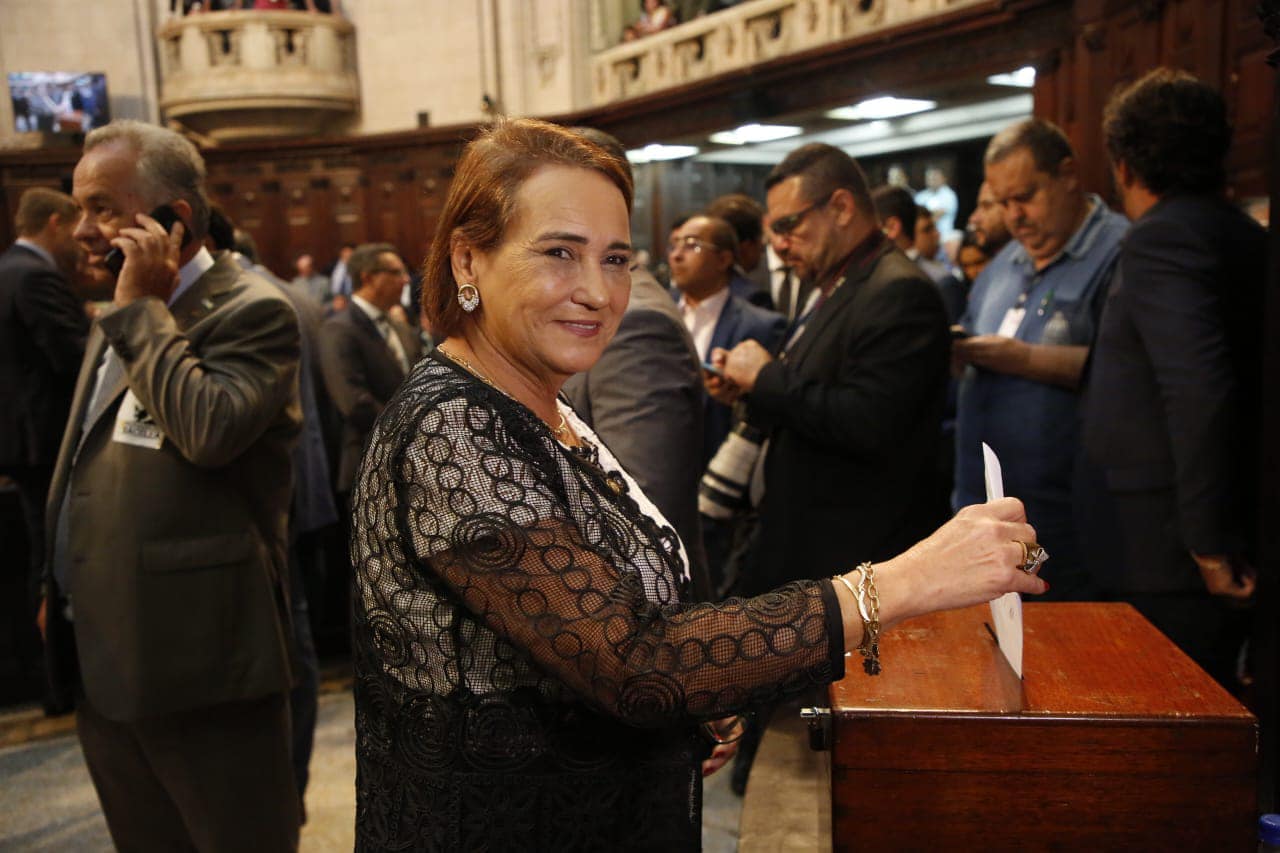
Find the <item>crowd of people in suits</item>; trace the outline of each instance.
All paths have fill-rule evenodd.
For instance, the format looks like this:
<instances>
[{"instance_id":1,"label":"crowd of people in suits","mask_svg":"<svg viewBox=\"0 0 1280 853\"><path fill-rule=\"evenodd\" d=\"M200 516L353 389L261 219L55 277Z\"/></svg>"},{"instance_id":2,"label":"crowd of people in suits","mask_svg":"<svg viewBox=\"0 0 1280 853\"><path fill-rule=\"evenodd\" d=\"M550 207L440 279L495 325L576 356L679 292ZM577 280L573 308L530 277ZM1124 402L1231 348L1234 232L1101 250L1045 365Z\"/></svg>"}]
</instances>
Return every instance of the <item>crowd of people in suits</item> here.
<instances>
[{"instance_id":1,"label":"crowd of people in suits","mask_svg":"<svg viewBox=\"0 0 1280 853\"><path fill-rule=\"evenodd\" d=\"M1073 148L1058 127L1034 118L996 134L984 155L985 180L953 263L939 262L936 215L900 187L871 188L853 158L823 143L796 148L769 174L764 202L735 193L673 223L666 252L670 289L636 265L621 327L596 364L564 385L563 396L681 535L698 599L757 594L802 577L822 577L901 553L962 507L985 501L981 445L992 447L1050 558L1051 600L1128 600L1230 690L1247 677L1248 608L1255 586L1257 418L1264 232L1224 198L1229 129L1221 94L1185 73L1157 69L1112 98L1103 130L1124 215L1081 187ZM49 651L52 710L78 706L80 736L114 839L271 848L295 846L315 709L316 656L309 617L339 556L356 472L382 409L433 342L407 293L407 262L390 243L347 245L327 276L304 254L287 282L258 263L252 240L205 202L200 154L176 133L118 121L88 137L71 196L29 189L17 209L18 242L0 258L0 472L18 486L29 534L32 603ZM97 280L112 301L91 323L73 281ZM213 793L189 782L201 767L223 780L229 759L253 771ZM140 176L141 152L167 151L170 173ZM171 234L142 212L167 201L182 224ZM715 501L731 468L742 497L726 511ZM582 127L585 138L616 153L617 140ZM118 276L105 271L111 246L125 250ZM741 750L736 788L745 784L751 749Z\"/></svg>"}]
</instances>

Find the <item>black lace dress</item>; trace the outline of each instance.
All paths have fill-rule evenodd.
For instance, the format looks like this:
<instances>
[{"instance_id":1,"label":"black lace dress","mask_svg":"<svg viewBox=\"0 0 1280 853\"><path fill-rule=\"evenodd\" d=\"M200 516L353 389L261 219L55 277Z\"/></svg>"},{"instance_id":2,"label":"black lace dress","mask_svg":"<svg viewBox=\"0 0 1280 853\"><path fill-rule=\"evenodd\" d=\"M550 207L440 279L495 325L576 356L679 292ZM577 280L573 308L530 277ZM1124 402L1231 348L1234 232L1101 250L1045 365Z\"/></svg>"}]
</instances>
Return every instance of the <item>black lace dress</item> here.
<instances>
[{"instance_id":1,"label":"black lace dress","mask_svg":"<svg viewBox=\"0 0 1280 853\"><path fill-rule=\"evenodd\" d=\"M352 543L356 595L354 629L357 777L357 850L696 850L700 847L701 761L710 751L698 724L838 678L843 672L843 641L836 600L829 581L798 582L757 598L711 604L682 604L682 556L676 533L644 514L622 477L563 447L532 412L436 354L420 362L376 424L354 496Z\"/></svg>"}]
</instances>

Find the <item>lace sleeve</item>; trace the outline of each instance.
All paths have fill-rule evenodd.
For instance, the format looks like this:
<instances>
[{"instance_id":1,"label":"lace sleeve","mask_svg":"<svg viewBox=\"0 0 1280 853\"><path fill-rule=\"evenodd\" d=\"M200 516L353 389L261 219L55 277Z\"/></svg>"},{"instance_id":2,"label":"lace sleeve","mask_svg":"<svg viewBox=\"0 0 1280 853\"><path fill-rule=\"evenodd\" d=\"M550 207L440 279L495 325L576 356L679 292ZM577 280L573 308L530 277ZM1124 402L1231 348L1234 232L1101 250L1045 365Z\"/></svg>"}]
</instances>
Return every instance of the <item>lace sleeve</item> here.
<instances>
[{"instance_id":1,"label":"lace sleeve","mask_svg":"<svg viewBox=\"0 0 1280 853\"><path fill-rule=\"evenodd\" d=\"M357 504L357 567L367 607L431 613L409 603L415 593L412 578L390 583L402 567L442 581L449 594L496 634L529 656L538 668L618 718L635 725L662 725L680 717L715 718L843 675L843 635L835 595L827 581L793 583L760 597L697 605L652 602L632 558L643 553L644 534L576 469L557 458L558 446L543 443L484 406L458 399L432 406L411 428L399 427L412 436L394 451L376 437L368 458ZM408 645L440 646L432 634L448 630L439 618L412 628L422 634ZM387 542L369 535L380 527Z\"/></svg>"}]
</instances>

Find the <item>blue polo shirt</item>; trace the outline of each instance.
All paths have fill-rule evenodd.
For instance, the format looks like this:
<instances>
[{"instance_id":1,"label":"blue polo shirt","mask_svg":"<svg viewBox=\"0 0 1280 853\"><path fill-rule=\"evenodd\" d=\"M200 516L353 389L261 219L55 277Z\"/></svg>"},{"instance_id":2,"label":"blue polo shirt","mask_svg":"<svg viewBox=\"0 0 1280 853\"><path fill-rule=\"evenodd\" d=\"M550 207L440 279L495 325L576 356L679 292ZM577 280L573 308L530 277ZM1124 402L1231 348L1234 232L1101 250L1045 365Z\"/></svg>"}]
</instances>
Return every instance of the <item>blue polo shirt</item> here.
<instances>
[{"instance_id":1,"label":"blue polo shirt","mask_svg":"<svg viewBox=\"0 0 1280 853\"><path fill-rule=\"evenodd\" d=\"M968 366L961 381L957 410L954 509L986 500L981 444L988 443L1000 458L1006 494L1021 499L1057 572L1078 564L1072 521L1071 495L1073 462L1078 442L1078 393L1060 387ZM1038 272L1022 244L1011 240L976 280L961 324L975 335L997 334L1010 308L1023 307L1024 313L1012 336L1030 343L1091 346L1128 220L1108 208L1096 195L1089 195L1090 212L1056 259Z\"/></svg>"}]
</instances>

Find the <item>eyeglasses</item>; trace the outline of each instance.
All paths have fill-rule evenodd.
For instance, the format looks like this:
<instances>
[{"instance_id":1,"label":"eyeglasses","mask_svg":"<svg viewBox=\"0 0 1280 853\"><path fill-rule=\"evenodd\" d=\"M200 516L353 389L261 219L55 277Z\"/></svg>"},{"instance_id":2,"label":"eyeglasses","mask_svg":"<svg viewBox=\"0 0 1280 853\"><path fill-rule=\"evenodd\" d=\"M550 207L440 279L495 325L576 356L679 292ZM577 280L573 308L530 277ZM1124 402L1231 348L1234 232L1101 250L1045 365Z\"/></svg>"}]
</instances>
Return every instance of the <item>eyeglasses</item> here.
<instances>
[{"instance_id":1,"label":"eyeglasses","mask_svg":"<svg viewBox=\"0 0 1280 853\"><path fill-rule=\"evenodd\" d=\"M830 200L830 196L822 201L813 203L799 211L777 218L770 223L769 228L774 235L781 237L785 237L797 227L809 213L827 204Z\"/></svg>"},{"instance_id":2,"label":"eyeglasses","mask_svg":"<svg viewBox=\"0 0 1280 853\"><path fill-rule=\"evenodd\" d=\"M691 235L671 240L668 244L668 253L672 254L680 250L684 250L694 253L700 253L704 250L711 251L716 251L719 249L715 245L701 240Z\"/></svg>"}]
</instances>

